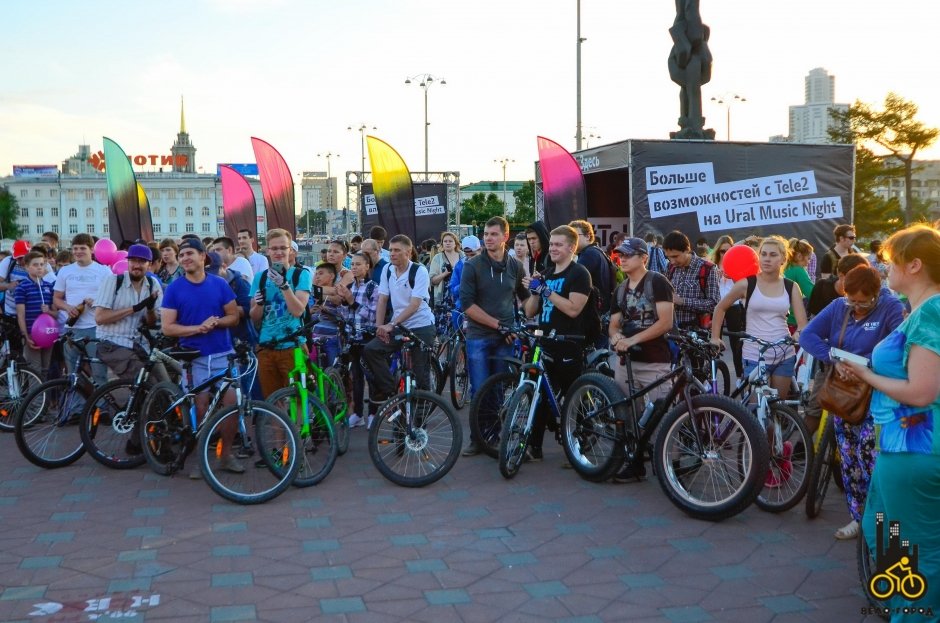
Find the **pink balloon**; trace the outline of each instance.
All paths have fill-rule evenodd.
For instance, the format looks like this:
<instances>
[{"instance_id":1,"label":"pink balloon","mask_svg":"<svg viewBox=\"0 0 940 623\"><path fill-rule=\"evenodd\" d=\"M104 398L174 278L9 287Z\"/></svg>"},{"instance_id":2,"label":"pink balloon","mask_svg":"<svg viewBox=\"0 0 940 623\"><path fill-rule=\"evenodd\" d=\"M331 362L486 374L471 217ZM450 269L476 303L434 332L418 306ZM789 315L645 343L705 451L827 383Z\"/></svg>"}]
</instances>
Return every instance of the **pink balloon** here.
<instances>
[{"instance_id":1,"label":"pink balloon","mask_svg":"<svg viewBox=\"0 0 940 623\"><path fill-rule=\"evenodd\" d=\"M734 281L737 281L755 275L759 272L759 266L758 257L756 251L750 247L742 244L731 247L724 255L722 262L722 269L725 275Z\"/></svg>"},{"instance_id":2,"label":"pink balloon","mask_svg":"<svg viewBox=\"0 0 940 623\"><path fill-rule=\"evenodd\" d=\"M98 262L107 265L113 264L115 260L114 255L117 251L117 246L111 239L102 238L95 243L94 252L95 257Z\"/></svg>"},{"instance_id":3,"label":"pink balloon","mask_svg":"<svg viewBox=\"0 0 940 623\"><path fill-rule=\"evenodd\" d=\"M120 250L115 252L113 256L112 264L126 259L129 251L124 250Z\"/></svg>"},{"instance_id":4,"label":"pink balloon","mask_svg":"<svg viewBox=\"0 0 940 623\"><path fill-rule=\"evenodd\" d=\"M46 349L51 348L60 335L60 328L57 320L48 314L43 313L39 315L32 325L30 333L33 341L40 349Z\"/></svg>"},{"instance_id":5,"label":"pink balloon","mask_svg":"<svg viewBox=\"0 0 940 623\"><path fill-rule=\"evenodd\" d=\"M120 275L124 273L128 270L128 263L126 259L122 259L112 264L111 268L112 272L116 275Z\"/></svg>"}]
</instances>

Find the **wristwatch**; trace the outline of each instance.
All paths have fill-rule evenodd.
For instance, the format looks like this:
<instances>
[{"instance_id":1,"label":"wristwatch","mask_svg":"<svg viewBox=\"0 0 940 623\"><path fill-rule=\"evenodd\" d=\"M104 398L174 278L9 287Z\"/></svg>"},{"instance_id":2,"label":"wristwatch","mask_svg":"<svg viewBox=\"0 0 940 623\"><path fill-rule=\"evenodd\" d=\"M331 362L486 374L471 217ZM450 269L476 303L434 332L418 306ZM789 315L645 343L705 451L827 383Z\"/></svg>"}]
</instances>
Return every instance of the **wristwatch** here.
<instances>
[{"instance_id":1,"label":"wristwatch","mask_svg":"<svg viewBox=\"0 0 940 623\"><path fill-rule=\"evenodd\" d=\"M282 291L289 289L289 284L287 283L285 283L278 287L278 289Z\"/></svg>"}]
</instances>

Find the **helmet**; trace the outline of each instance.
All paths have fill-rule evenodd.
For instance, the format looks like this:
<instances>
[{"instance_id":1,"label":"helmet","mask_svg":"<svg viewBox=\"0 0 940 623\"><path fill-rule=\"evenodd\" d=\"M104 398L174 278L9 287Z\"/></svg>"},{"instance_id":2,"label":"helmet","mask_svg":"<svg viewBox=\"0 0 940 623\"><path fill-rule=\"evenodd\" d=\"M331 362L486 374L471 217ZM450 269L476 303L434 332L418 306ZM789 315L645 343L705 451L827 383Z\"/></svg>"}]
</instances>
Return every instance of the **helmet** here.
<instances>
[{"instance_id":1,"label":"helmet","mask_svg":"<svg viewBox=\"0 0 940 623\"><path fill-rule=\"evenodd\" d=\"M12 256L14 259L18 259L22 257L25 257L30 250L31 246L29 242L25 240L18 240L13 243L12 249Z\"/></svg>"}]
</instances>

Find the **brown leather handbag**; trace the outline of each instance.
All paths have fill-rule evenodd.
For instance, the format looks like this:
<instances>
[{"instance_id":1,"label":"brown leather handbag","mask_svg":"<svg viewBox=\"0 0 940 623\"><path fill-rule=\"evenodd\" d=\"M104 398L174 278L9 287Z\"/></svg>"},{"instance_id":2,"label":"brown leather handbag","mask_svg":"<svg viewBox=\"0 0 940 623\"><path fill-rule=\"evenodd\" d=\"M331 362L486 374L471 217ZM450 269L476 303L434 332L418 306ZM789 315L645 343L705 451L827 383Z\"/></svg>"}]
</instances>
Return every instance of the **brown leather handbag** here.
<instances>
[{"instance_id":1,"label":"brown leather handbag","mask_svg":"<svg viewBox=\"0 0 940 623\"><path fill-rule=\"evenodd\" d=\"M831 365L828 369L818 393L818 399L820 406L834 415L838 416L850 425L860 424L868 416L872 393L872 386L858 379L848 380L840 378L835 365ZM850 314L852 310L848 309L845 317L840 335L838 348L841 348Z\"/></svg>"}]
</instances>

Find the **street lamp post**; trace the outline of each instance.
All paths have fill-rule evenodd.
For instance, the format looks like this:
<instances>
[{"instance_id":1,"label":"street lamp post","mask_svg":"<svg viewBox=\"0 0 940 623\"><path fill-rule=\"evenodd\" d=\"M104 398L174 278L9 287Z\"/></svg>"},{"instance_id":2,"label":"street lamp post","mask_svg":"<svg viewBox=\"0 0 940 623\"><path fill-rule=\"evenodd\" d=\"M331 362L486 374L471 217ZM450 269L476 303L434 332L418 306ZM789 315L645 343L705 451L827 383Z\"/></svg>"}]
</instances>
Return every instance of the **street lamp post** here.
<instances>
[{"instance_id":1,"label":"street lamp post","mask_svg":"<svg viewBox=\"0 0 940 623\"><path fill-rule=\"evenodd\" d=\"M731 108L733 104L746 102L747 98L735 93L725 93L727 94L711 97L710 100L718 104L726 107L726 140L730 142L731 118Z\"/></svg>"},{"instance_id":2,"label":"street lamp post","mask_svg":"<svg viewBox=\"0 0 940 623\"><path fill-rule=\"evenodd\" d=\"M366 130L370 130L374 131L378 127L362 122L356 127L348 126L347 130L352 131L354 130L360 132L361 162L361 168L357 179L358 193L358 201L362 204L362 179L364 175L365 167L365 134ZM344 226L348 234L349 225L348 216L349 206L347 205L344 214ZM358 214L359 207L357 204L356 209Z\"/></svg>"},{"instance_id":3,"label":"street lamp post","mask_svg":"<svg viewBox=\"0 0 940 623\"><path fill-rule=\"evenodd\" d=\"M582 150L582 129L581 94L581 49L582 43L587 39L581 37L581 1L577 0L576 6L577 16L577 25L576 66L576 150Z\"/></svg>"},{"instance_id":4,"label":"street lamp post","mask_svg":"<svg viewBox=\"0 0 940 623\"><path fill-rule=\"evenodd\" d=\"M429 132L428 109L428 91L434 83L440 83L442 86L447 84L445 79L426 73L424 74L419 74L406 78L405 84L412 84L413 80L421 80L418 84L424 91L424 154L425 152L424 165L425 181L429 181L429 160L428 156Z\"/></svg>"},{"instance_id":5,"label":"street lamp post","mask_svg":"<svg viewBox=\"0 0 940 623\"><path fill-rule=\"evenodd\" d=\"M508 164L516 160L508 158L503 158L498 160L494 160L493 162L498 164L502 167L503 183L503 194L504 212L503 211L504 218L507 214L508 209L507 194L507 184L506 169Z\"/></svg>"},{"instance_id":6,"label":"street lamp post","mask_svg":"<svg viewBox=\"0 0 940 623\"><path fill-rule=\"evenodd\" d=\"M331 152L327 152L324 154L317 154L317 157L322 157L326 159L327 165L327 180L328 202L327 209L331 210L334 208L333 203L334 199L333 197L331 177L331 159L334 157L340 157L340 155ZM348 235L348 223L344 212L344 233Z\"/></svg>"}]
</instances>

